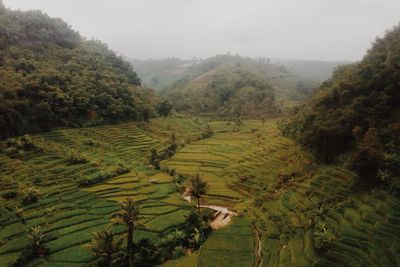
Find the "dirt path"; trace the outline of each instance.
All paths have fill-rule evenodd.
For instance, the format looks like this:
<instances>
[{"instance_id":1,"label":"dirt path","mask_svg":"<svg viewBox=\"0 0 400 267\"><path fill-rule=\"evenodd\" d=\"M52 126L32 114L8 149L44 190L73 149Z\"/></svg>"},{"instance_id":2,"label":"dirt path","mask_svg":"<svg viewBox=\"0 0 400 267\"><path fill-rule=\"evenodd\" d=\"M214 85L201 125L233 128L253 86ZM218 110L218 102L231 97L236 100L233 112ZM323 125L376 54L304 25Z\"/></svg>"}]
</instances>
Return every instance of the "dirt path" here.
<instances>
[{"instance_id":1,"label":"dirt path","mask_svg":"<svg viewBox=\"0 0 400 267\"><path fill-rule=\"evenodd\" d=\"M216 211L213 222L211 223L211 227L214 229L219 229L224 226L228 225L231 220L232 216L237 216L237 213L230 211L228 208L220 206L212 205L200 205L201 208L208 208L213 210ZM186 192L182 194L182 198L188 202L191 203L191 198Z\"/></svg>"},{"instance_id":2,"label":"dirt path","mask_svg":"<svg viewBox=\"0 0 400 267\"><path fill-rule=\"evenodd\" d=\"M212 205L200 205L201 208L208 208L213 210L216 211L213 222L211 223L211 227L216 230L227 225L228 225L231 220L232 216L237 216L237 213L229 210L228 208L220 206ZM255 225L252 225L252 228L255 233L257 242L256 245L255 254L255 258L254 267L260 267L262 262L262 245L260 232L258 230ZM191 197L187 194L187 190L182 194L182 198L188 202L191 203Z\"/></svg>"},{"instance_id":3,"label":"dirt path","mask_svg":"<svg viewBox=\"0 0 400 267\"><path fill-rule=\"evenodd\" d=\"M233 216L237 216L237 213L230 211L225 207L216 206L210 205L200 205L200 207L204 208L208 208L213 210L216 211L213 222L211 223L211 227L214 229L218 229L227 225L228 225L231 220L232 215Z\"/></svg>"},{"instance_id":4,"label":"dirt path","mask_svg":"<svg viewBox=\"0 0 400 267\"><path fill-rule=\"evenodd\" d=\"M256 249L256 259L254 265L254 267L258 267L261 266L262 258L262 244L259 230L257 229L255 225L252 225L252 227L256 235L257 240Z\"/></svg>"}]
</instances>

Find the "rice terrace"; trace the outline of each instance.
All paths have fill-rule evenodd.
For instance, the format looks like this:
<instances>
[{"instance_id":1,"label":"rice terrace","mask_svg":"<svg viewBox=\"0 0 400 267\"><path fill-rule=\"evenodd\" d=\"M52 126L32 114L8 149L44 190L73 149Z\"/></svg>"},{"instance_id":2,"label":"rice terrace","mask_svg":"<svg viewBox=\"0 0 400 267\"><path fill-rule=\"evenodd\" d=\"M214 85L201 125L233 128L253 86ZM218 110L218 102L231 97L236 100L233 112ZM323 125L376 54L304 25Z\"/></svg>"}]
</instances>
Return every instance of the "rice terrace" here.
<instances>
[{"instance_id":1,"label":"rice terrace","mask_svg":"<svg viewBox=\"0 0 400 267\"><path fill-rule=\"evenodd\" d=\"M347 8L322 1L306 0L302 4L292 1L289 6L300 13L290 13L283 4L268 0L249 3L224 0L180 3L176 1L85 1L74 7L67 1L38 0L34 4L24 0L0 1L0 267L36 266L41 267L97 266L102 267L162 266L167 267L364 267L400 267L400 26L386 25L399 19L390 12L400 7L396 1L366 0L365 10L356 8L356 0ZM112 48L93 37L89 40L65 21L64 17L86 35L103 36ZM380 34L369 48L353 40L356 32L363 43ZM307 16L321 19L321 25L309 26ZM295 38L298 24L308 43ZM375 26L363 24L373 15ZM291 14L285 19L280 18L284 9ZM340 16L329 14L333 10L343 11ZM236 53L210 52L231 49ZM343 36L351 36L343 47ZM345 27L340 25L342 18L347 21ZM261 38L265 29L268 41ZM310 60L315 56L325 60Z\"/></svg>"}]
</instances>

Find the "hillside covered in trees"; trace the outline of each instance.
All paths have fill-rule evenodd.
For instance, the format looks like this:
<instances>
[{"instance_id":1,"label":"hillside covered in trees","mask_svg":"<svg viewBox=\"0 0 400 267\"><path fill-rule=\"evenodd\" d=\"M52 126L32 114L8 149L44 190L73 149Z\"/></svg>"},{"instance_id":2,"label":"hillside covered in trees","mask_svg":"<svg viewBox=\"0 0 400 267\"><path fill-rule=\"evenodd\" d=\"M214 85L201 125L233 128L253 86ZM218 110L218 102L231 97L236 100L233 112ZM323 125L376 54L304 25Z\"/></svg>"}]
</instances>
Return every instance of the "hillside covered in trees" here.
<instances>
[{"instance_id":1,"label":"hillside covered in trees","mask_svg":"<svg viewBox=\"0 0 400 267\"><path fill-rule=\"evenodd\" d=\"M259 71L267 67L269 73L265 73L267 78L272 78L277 79L281 78L288 79L293 79L296 87L311 90L318 87L331 76L335 68L346 62L332 61L304 60L272 59L262 58L254 59L250 58L232 57L226 55L222 57L220 56L204 59L193 58L189 60L185 60L177 58L151 59L144 60L134 59L130 61L138 75L141 79L144 85L158 91L165 89L184 77L192 74L194 70L204 68L211 61L221 61L215 64L222 64L226 61L245 61L249 64L252 64L255 69L261 68Z\"/></svg>"},{"instance_id":2,"label":"hillside covered in trees","mask_svg":"<svg viewBox=\"0 0 400 267\"><path fill-rule=\"evenodd\" d=\"M191 113L211 114L225 116L233 113L253 117L276 115L280 113L283 106L296 102L304 100L313 88L312 85L303 80L279 64L273 64L265 59L257 59L243 58L239 56L224 55L220 55L190 65L180 79L164 89L160 93L174 105L177 111L183 111Z\"/></svg>"},{"instance_id":3,"label":"hillside covered in trees","mask_svg":"<svg viewBox=\"0 0 400 267\"><path fill-rule=\"evenodd\" d=\"M151 91L140 87L141 82L129 63L108 49L106 45L98 41L84 39L66 23L58 18L51 18L40 11L31 11L25 12L7 10L0 2L0 136L4 137L31 132L46 130L59 126L78 126L84 124L94 124L114 122L126 120L144 120L154 115L158 99Z\"/></svg>"},{"instance_id":4,"label":"hillside covered in trees","mask_svg":"<svg viewBox=\"0 0 400 267\"><path fill-rule=\"evenodd\" d=\"M398 175L400 171L400 111L399 107L400 95L400 25L385 34L384 38L379 38L359 63L344 66L336 70L332 78L323 84L319 93L300 109L295 111L296 114L282 125L282 129L285 134L294 138L321 157L327 160L344 160L359 173L361 178L372 182L389 183L398 192L400 186Z\"/></svg>"}]
</instances>

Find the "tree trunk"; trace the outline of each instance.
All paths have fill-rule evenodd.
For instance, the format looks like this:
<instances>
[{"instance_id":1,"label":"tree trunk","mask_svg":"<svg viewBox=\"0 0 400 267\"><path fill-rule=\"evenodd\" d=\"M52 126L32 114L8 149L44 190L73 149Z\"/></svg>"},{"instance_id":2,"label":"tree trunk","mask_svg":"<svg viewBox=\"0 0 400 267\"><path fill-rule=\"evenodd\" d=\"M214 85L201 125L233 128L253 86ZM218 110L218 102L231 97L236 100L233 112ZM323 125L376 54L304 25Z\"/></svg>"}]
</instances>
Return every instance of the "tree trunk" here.
<instances>
[{"instance_id":1,"label":"tree trunk","mask_svg":"<svg viewBox=\"0 0 400 267\"><path fill-rule=\"evenodd\" d=\"M200 218L200 197L197 198L197 203L198 215Z\"/></svg>"},{"instance_id":2,"label":"tree trunk","mask_svg":"<svg viewBox=\"0 0 400 267\"><path fill-rule=\"evenodd\" d=\"M104 263L105 267L110 267L111 266L112 256L111 254L107 254L106 258L105 259L105 265Z\"/></svg>"},{"instance_id":3,"label":"tree trunk","mask_svg":"<svg viewBox=\"0 0 400 267\"><path fill-rule=\"evenodd\" d=\"M132 253L133 243L133 225L132 223L128 225L128 233L127 248L127 252L129 260L129 267L133 267L133 257Z\"/></svg>"}]
</instances>

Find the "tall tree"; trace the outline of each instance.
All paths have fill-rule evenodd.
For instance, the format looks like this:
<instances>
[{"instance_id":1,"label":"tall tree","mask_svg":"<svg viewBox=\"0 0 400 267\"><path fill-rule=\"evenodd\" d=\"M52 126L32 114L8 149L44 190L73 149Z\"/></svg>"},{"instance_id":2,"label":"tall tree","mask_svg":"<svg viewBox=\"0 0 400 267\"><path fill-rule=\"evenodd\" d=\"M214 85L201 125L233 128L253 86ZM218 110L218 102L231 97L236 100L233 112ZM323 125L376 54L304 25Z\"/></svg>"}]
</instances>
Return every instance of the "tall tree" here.
<instances>
[{"instance_id":1,"label":"tall tree","mask_svg":"<svg viewBox=\"0 0 400 267\"><path fill-rule=\"evenodd\" d=\"M203 195L207 193L209 186L207 182L205 182L197 173L197 175L191 178L189 182L188 188L188 192L190 196L196 198L197 200L197 208L198 214L200 217L200 199Z\"/></svg>"},{"instance_id":2,"label":"tall tree","mask_svg":"<svg viewBox=\"0 0 400 267\"><path fill-rule=\"evenodd\" d=\"M128 230L127 237L127 253L129 261L129 266L132 267L133 265L133 232L138 221L140 213L140 207L134 203L132 199L128 198L126 201L120 202L120 210L112 214L112 224L125 224Z\"/></svg>"},{"instance_id":3,"label":"tall tree","mask_svg":"<svg viewBox=\"0 0 400 267\"><path fill-rule=\"evenodd\" d=\"M107 267L111 266L113 254L119 251L122 244L122 239L120 238L114 241L114 235L111 228L93 233L93 238L89 244L85 245L85 248L92 250L95 255L102 258L101 266Z\"/></svg>"}]
</instances>

